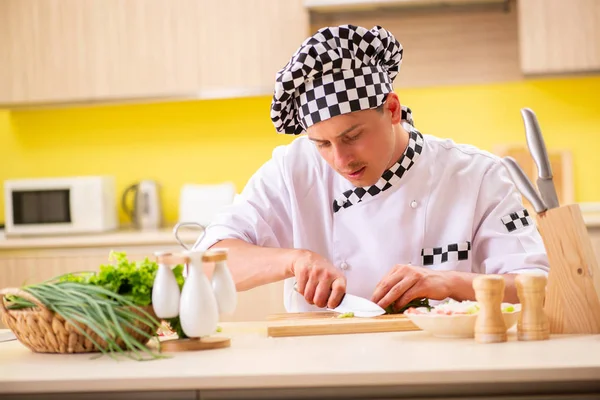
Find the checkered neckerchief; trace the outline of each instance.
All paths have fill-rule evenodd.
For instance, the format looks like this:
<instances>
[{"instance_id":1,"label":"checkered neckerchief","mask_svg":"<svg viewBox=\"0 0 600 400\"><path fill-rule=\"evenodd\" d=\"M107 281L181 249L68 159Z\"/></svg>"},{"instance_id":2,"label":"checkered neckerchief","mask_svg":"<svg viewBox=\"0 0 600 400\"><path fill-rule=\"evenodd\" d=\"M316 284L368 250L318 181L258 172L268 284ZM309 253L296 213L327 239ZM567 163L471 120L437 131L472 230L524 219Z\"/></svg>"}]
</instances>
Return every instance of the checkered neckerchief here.
<instances>
[{"instance_id":1,"label":"checkered neckerchief","mask_svg":"<svg viewBox=\"0 0 600 400\"><path fill-rule=\"evenodd\" d=\"M349 207L389 189L401 179L405 172L409 170L414 164L421 153L424 141L423 136L417 129L411 127L408 145L400 159L390 168L385 171L380 178L374 185L367 187L359 187L345 191L343 194L333 201L333 210L336 214L340 209Z\"/></svg>"}]
</instances>

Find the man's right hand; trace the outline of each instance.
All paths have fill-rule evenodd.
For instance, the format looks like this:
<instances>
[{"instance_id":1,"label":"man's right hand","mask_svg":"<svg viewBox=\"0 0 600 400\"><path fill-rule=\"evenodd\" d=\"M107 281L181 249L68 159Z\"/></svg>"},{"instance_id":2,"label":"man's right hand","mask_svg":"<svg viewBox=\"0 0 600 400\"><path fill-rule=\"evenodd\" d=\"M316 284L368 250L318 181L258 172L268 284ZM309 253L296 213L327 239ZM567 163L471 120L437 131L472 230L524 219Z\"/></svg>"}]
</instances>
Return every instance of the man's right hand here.
<instances>
[{"instance_id":1,"label":"man's right hand","mask_svg":"<svg viewBox=\"0 0 600 400\"><path fill-rule=\"evenodd\" d=\"M305 299L309 304L313 304L321 308L325 307L334 308L338 306L341 301L346 290L346 278L341 272L326 259L316 253L302 249L294 260L291 266L291 272L295 276L297 284L297 290Z\"/></svg>"}]
</instances>

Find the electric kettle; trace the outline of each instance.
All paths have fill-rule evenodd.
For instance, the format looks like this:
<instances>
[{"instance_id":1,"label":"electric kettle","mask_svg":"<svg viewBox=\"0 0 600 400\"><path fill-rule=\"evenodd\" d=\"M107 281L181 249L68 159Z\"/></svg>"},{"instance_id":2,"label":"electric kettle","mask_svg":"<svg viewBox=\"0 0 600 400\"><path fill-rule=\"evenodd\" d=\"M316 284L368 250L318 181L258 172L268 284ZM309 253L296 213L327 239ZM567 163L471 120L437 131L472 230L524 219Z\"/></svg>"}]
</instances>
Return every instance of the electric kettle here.
<instances>
[{"instance_id":1,"label":"electric kettle","mask_svg":"<svg viewBox=\"0 0 600 400\"><path fill-rule=\"evenodd\" d=\"M150 180L142 180L126 188L122 196L122 206L123 210L131 220L135 228L142 230L148 230L157 229L161 226L162 220L162 215L158 184L154 181ZM131 207L127 204L128 196L133 192L133 206Z\"/></svg>"}]
</instances>

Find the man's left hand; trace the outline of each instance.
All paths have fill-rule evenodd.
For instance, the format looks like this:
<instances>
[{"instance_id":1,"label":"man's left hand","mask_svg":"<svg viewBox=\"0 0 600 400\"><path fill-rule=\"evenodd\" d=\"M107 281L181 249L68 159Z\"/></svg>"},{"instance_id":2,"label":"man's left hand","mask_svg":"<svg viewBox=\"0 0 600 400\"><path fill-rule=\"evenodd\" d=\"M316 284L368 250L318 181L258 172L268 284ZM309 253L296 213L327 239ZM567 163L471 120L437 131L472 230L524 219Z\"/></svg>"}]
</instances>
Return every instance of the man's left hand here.
<instances>
[{"instance_id":1,"label":"man's left hand","mask_svg":"<svg viewBox=\"0 0 600 400\"><path fill-rule=\"evenodd\" d=\"M376 287L371 300L383 308L393 304L394 311L402 308L412 300L426 298L434 300L442 300L450 297L451 292L449 278L448 274L443 271L438 271L432 270L422 267L407 265L395 265L384 277Z\"/></svg>"}]
</instances>

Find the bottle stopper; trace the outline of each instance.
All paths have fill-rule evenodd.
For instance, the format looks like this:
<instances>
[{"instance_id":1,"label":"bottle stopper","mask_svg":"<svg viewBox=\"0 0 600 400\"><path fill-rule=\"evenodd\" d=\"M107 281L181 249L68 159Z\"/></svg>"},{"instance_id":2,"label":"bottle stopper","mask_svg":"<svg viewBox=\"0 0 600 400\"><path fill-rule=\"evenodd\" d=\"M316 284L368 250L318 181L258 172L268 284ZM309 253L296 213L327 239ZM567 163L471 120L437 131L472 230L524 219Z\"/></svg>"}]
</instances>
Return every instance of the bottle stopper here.
<instances>
[{"instance_id":1,"label":"bottle stopper","mask_svg":"<svg viewBox=\"0 0 600 400\"><path fill-rule=\"evenodd\" d=\"M547 281L546 275L536 274L520 274L515 279L517 289L517 293L521 303L521 310L517 324L518 340L526 341L541 340L549 339L549 325L547 316L544 310L545 293Z\"/></svg>"},{"instance_id":2,"label":"bottle stopper","mask_svg":"<svg viewBox=\"0 0 600 400\"><path fill-rule=\"evenodd\" d=\"M480 343L490 343L503 342L507 341L507 330L501 308L502 302L504 296L505 284L504 278L498 275L479 275L473 281L473 286L478 303L480 308L475 325L475 340Z\"/></svg>"}]
</instances>

